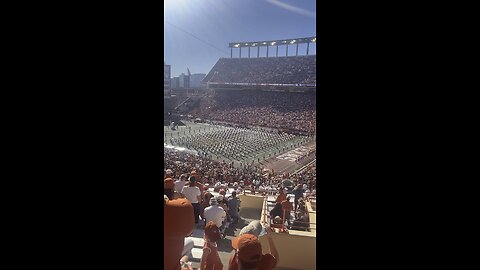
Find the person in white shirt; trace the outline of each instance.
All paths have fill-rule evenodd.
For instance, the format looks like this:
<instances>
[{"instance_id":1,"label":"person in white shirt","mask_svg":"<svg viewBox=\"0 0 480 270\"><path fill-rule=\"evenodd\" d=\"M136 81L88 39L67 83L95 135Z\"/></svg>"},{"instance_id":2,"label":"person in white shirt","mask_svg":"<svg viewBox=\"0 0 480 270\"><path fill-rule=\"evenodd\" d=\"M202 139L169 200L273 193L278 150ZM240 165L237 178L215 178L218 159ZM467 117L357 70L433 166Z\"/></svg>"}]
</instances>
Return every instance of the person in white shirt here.
<instances>
[{"instance_id":1,"label":"person in white shirt","mask_svg":"<svg viewBox=\"0 0 480 270\"><path fill-rule=\"evenodd\" d=\"M183 187L181 192L185 197L192 205L194 210L194 214L195 224L198 224L200 211L200 206L199 202L201 201L201 192L199 188L195 185L196 180L194 176L190 176L189 179L189 184Z\"/></svg>"},{"instance_id":2,"label":"person in white shirt","mask_svg":"<svg viewBox=\"0 0 480 270\"><path fill-rule=\"evenodd\" d=\"M204 215L206 223L210 221L213 221L222 231L223 222L226 216L226 212L225 211L222 207L218 206L216 197L215 199L213 196L210 200L210 206L204 209Z\"/></svg>"},{"instance_id":3,"label":"person in white shirt","mask_svg":"<svg viewBox=\"0 0 480 270\"><path fill-rule=\"evenodd\" d=\"M175 181L175 191L177 191L178 193L182 193L181 192L183 188L187 182L186 180L187 178L186 174L182 174L179 178L179 180Z\"/></svg>"}]
</instances>

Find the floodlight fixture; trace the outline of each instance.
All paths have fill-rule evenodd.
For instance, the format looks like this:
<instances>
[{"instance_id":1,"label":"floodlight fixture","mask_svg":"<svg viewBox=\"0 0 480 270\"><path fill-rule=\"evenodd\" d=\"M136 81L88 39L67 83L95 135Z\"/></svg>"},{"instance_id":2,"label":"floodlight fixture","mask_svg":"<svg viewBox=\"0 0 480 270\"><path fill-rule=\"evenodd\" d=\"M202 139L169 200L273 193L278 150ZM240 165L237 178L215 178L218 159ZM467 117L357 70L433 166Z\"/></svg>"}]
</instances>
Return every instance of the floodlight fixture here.
<instances>
[{"instance_id":1,"label":"floodlight fixture","mask_svg":"<svg viewBox=\"0 0 480 270\"><path fill-rule=\"evenodd\" d=\"M275 40L274 42L271 43L272 46L276 44Z\"/></svg>"}]
</instances>

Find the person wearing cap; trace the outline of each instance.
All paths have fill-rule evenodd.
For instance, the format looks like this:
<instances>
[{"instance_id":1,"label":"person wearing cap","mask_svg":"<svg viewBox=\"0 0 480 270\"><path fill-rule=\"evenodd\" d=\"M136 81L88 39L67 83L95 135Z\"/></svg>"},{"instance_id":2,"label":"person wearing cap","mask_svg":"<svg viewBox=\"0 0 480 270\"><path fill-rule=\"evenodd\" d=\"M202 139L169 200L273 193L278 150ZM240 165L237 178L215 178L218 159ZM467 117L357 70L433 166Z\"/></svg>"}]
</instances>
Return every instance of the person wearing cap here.
<instances>
[{"instance_id":1,"label":"person wearing cap","mask_svg":"<svg viewBox=\"0 0 480 270\"><path fill-rule=\"evenodd\" d=\"M168 270L178 270L189 269L187 265L185 264L187 260L181 256L184 249L184 239L193 232L194 225L193 212L193 208L190 202L184 198L173 200L169 200L168 198L164 198L164 265L163 269ZM183 262L184 267L181 267L181 259Z\"/></svg>"},{"instance_id":2,"label":"person wearing cap","mask_svg":"<svg viewBox=\"0 0 480 270\"><path fill-rule=\"evenodd\" d=\"M257 237L251 234L244 234L233 239L232 242L232 246L236 253L229 259L229 270L249 270L253 269L262 270L271 270L275 268L279 260L279 256L275 246L271 237L271 229L266 225L266 235L269 246L270 253L264 255L262 252L262 247Z\"/></svg>"},{"instance_id":3,"label":"person wearing cap","mask_svg":"<svg viewBox=\"0 0 480 270\"><path fill-rule=\"evenodd\" d=\"M200 269L203 270L223 270L223 265L219 256L218 251L217 244L216 242L222 238L222 236L218 227L213 221L209 221L205 227L204 234L204 238L205 240L203 248L203 253L201 258L201 262Z\"/></svg>"},{"instance_id":4,"label":"person wearing cap","mask_svg":"<svg viewBox=\"0 0 480 270\"><path fill-rule=\"evenodd\" d=\"M238 222L239 218L239 212L240 202L238 198L236 196L236 191L232 191L231 195L233 195L228 199L227 203L228 209L228 213L232 220L232 223L234 223Z\"/></svg>"},{"instance_id":5,"label":"person wearing cap","mask_svg":"<svg viewBox=\"0 0 480 270\"><path fill-rule=\"evenodd\" d=\"M210 200L210 206L204 209L204 217L207 223L211 221L215 222L218 228L221 228L225 219L226 215L226 213L223 208L219 206L216 198L212 197Z\"/></svg>"},{"instance_id":6,"label":"person wearing cap","mask_svg":"<svg viewBox=\"0 0 480 270\"><path fill-rule=\"evenodd\" d=\"M164 195L165 195L171 200L175 199L174 198L174 183L172 179L173 178L166 178L164 181Z\"/></svg>"},{"instance_id":7,"label":"person wearing cap","mask_svg":"<svg viewBox=\"0 0 480 270\"><path fill-rule=\"evenodd\" d=\"M165 178L172 178L173 174L173 171L171 169L167 169L165 172Z\"/></svg>"},{"instance_id":8,"label":"person wearing cap","mask_svg":"<svg viewBox=\"0 0 480 270\"><path fill-rule=\"evenodd\" d=\"M192 205L194 210L194 214L193 212L195 224L198 224L200 211L200 207L199 203L201 200L201 193L200 189L195 185L196 178L190 175L189 180L189 184L183 187L181 192L185 197Z\"/></svg>"}]
</instances>

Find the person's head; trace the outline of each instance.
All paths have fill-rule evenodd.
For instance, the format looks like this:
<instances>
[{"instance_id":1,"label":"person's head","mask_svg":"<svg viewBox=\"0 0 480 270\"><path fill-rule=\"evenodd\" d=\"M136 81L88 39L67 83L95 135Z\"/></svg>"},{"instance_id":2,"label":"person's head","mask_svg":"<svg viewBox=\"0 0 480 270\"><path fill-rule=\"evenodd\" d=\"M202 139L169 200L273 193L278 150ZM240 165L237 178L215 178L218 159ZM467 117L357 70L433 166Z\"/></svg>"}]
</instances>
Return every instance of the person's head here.
<instances>
[{"instance_id":1,"label":"person's head","mask_svg":"<svg viewBox=\"0 0 480 270\"><path fill-rule=\"evenodd\" d=\"M235 198L236 196L236 191L232 191L231 196L232 194L232 198Z\"/></svg>"},{"instance_id":2,"label":"person's head","mask_svg":"<svg viewBox=\"0 0 480 270\"><path fill-rule=\"evenodd\" d=\"M173 175L173 171L171 169L167 169L165 173L167 178L172 176Z\"/></svg>"},{"instance_id":3,"label":"person's head","mask_svg":"<svg viewBox=\"0 0 480 270\"><path fill-rule=\"evenodd\" d=\"M273 221L274 221L274 224L281 224L282 222L282 218L280 216L276 216Z\"/></svg>"},{"instance_id":4,"label":"person's head","mask_svg":"<svg viewBox=\"0 0 480 270\"><path fill-rule=\"evenodd\" d=\"M186 174L182 174L179 179L181 181L186 181L187 179L187 175Z\"/></svg>"},{"instance_id":5,"label":"person's head","mask_svg":"<svg viewBox=\"0 0 480 270\"><path fill-rule=\"evenodd\" d=\"M172 179L173 178L166 178L164 181L164 194L171 200L173 199L174 191L174 183Z\"/></svg>"},{"instance_id":6,"label":"person's head","mask_svg":"<svg viewBox=\"0 0 480 270\"><path fill-rule=\"evenodd\" d=\"M224 199L224 196L222 195L218 195L217 198L218 203L222 203Z\"/></svg>"},{"instance_id":7,"label":"person's head","mask_svg":"<svg viewBox=\"0 0 480 270\"><path fill-rule=\"evenodd\" d=\"M184 245L184 239L193 232L194 226L194 213L192 204L186 199L182 198L171 200L165 197L164 202L164 265L163 269L179 269L179 261L182 256L182 253Z\"/></svg>"},{"instance_id":8,"label":"person's head","mask_svg":"<svg viewBox=\"0 0 480 270\"><path fill-rule=\"evenodd\" d=\"M196 186L196 178L193 176L191 176L188 178L189 182L189 186L192 187Z\"/></svg>"},{"instance_id":9,"label":"person's head","mask_svg":"<svg viewBox=\"0 0 480 270\"><path fill-rule=\"evenodd\" d=\"M262 257L262 248L260 243L255 235L249 234L245 234L232 239L232 247L236 250L238 263L241 270L251 269L255 269L258 265Z\"/></svg>"},{"instance_id":10,"label":"person's head","mask_svg":"<svg viewBox=\"0 0 480 270\"><path fill-rule=\"evenodd\" d=\"M210 192L206 192L204 195L205 201L209 202L210 200L213 196Z\"/></svg>"},{"instance_id":11,"label":"person's head","mask_svg":"<svg viewBox=\"0 0 480 270\"><path fill-rule=\"evenodd\" d=\"M222 237L218 227L217 226L214 221L209 221L205 227L204 234L205 232L205 238L212 242L215 242L221 239Z\"/></svg>"},{"instance_id":12,"label":"person's head","mask_svg":"<svg viewBox=\"0 0 480 270\"><path fill-rule=\"evenodd\" d=\"M216 200L213 196L211 199L210 197L210 205L217 205L217 198Z\"/></svg>"}]
</instances>

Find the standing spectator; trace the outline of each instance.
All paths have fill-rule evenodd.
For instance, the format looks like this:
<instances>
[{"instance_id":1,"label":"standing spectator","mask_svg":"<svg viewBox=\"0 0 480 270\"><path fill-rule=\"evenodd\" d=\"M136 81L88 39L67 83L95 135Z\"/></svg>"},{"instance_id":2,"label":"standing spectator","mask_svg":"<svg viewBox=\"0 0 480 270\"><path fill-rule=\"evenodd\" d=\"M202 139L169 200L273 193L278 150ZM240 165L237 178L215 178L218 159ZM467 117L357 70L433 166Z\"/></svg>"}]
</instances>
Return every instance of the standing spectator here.
<instances>
[{"instance_id":1,"label":"standing spectator","mask_svg":"<svg viewBox=\"0 0 480 270\"><path fill-rule=\"evenodd\" d=\"M284 188L280 188L279 190L279 194L276 199L276 202L279 203L284 202L282 201L286 200L286 195L283 189Z\"/></svg>"},{"instance_id":2,"label":"standing spectator","mask_svg":"<svg viewBox=\"0 0 480 270\"><path fill-rule=\"evenodd\" d=\"M204 235L205 242L203 248L203 252L201 260L201 264L200 269L203 270L223 270L223 265L219 256L216 242L222 238L218 226L213 221L209 221L205 227L205 232L204 230L205 236Z\"/></svg>"},{"instance_id":3,"label":"standing spectator","mask_svg":"<svg viewBox=\"0 0 480 270\"><path fill-rule=\"evenodd\" d=\"M298 206L298 200L301 198L303 198L303 189L301 184L298 184L294 189L292 192L295 196L295 200L294 198L295 204L295 211L297 210Z\"/></svg>"},{"instance_id":4,"label":"standing spectator","mask_svg":"<svg viewBox=\"0 0 480 270\"><path fill-rule=\"evenodd\" d=\"M195 177L191 176L189 178L189 184L188 186L184 186L181 192L185 197L192 205L194 210L194 216L195 224L198 224L200 211L200 207L199 203L201 199L200 195L201 195L200 189L195 185L196 180Z\"/></svg>"},{"instance_id":5,"label":"standing spectator","mask_svg":"<svg viewBox=\"0 0 480 270\"><path fill-rule=\"evenodd\" d=\"M227 203L228 209L228 213L229 215L232 219L232 223L234 223L238 222L239 218L239 210L240 202L238 198L236 197L236 193L234 190L231 194L232 196L228 199Z\"/></svg>"},{"instance_id":6,"label":"standing spectator","mask_svg":"<svg viewBox=\"0 0 480 270\"><path fill-rule=\"evenodd\" d=\"M175 191L177 191L178 193L182 193L181 192L183 188L187 182L186 180L187 178L186 174L182 174L179 178L179 180L175 181Z\"/></svg>"},{"instance_id":7,"label":"standing spectator","mask_svg":"<svg viewBox=\"0 0 480 270\"><path fill-rule=\"evenodd\" d=\"M290 219L291 211L293 210L293 206L291 201L290 203L290 197L286 197L288 198L282 202L282 207L285 214L285 219L288 223L290 226Z\"/></svg>"}]
</instances>

